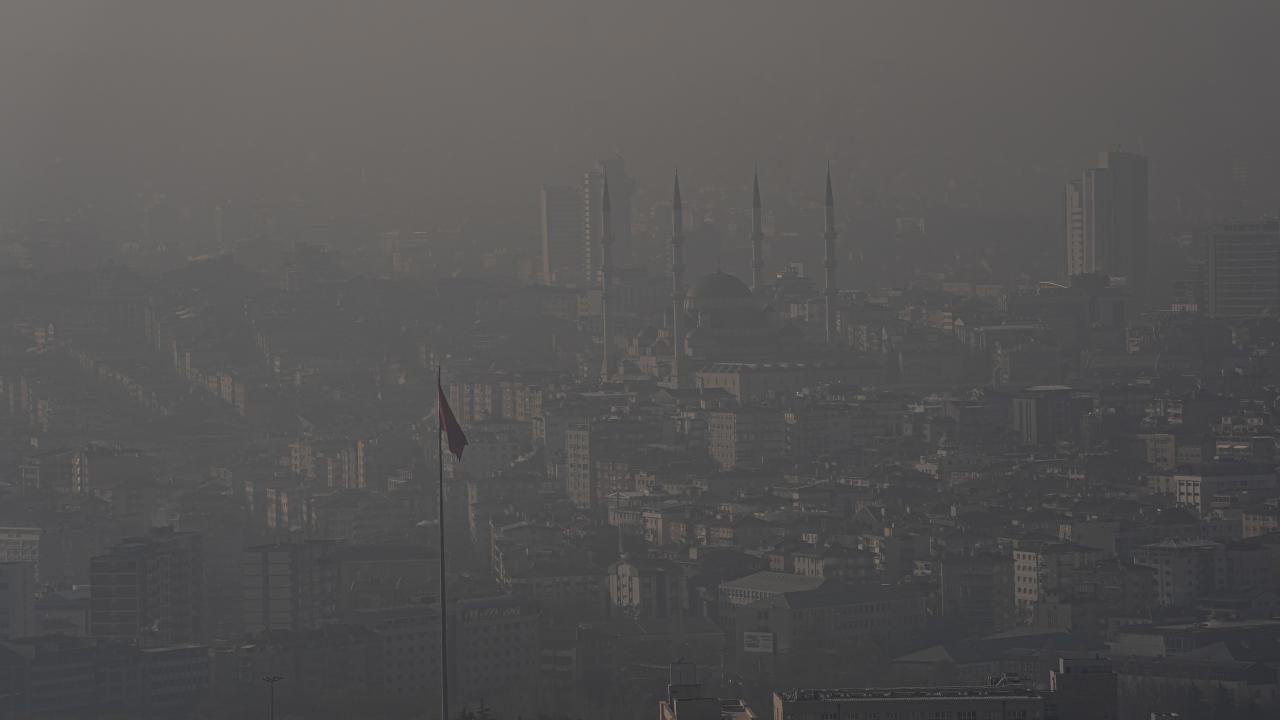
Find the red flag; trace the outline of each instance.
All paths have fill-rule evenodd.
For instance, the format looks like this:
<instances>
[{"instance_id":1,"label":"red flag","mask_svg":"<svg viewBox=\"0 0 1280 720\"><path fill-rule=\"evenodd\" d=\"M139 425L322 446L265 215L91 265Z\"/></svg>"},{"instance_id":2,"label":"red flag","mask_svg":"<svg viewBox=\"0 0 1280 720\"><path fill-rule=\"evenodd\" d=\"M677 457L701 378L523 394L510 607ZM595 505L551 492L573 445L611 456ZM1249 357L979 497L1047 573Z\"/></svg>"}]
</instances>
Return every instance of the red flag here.
<instances>
[{"instance_id":1,"label":"red flag","mask_svg":"<svg viewBox=\"0 0 1280 720\"><path fill-rule=\"evenodd\" d=\"M438 383L438 416L439 424L447 436L447 442L449 450L458 460L462 460L463 452L468 443L467 439L449 405L442 387Z\"/></svg>"}]
</instances>

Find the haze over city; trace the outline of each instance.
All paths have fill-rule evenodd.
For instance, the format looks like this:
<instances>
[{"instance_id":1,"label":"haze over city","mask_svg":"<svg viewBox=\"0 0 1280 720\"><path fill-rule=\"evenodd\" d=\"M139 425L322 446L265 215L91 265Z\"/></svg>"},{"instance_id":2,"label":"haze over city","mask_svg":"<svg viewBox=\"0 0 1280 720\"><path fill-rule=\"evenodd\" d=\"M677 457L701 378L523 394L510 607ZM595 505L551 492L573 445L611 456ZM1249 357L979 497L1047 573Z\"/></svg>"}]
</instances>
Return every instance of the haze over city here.
<instances>
[{"instance_id":1,"label":"haze over city","mask_svg":"<svg viewBox=\"0 0 1280 720\"><path fill-rule=\"evenodd\" d=\"M0 720L521 720L1261 720L1280 712L1280 95L1273 91L1280 4L1260 2L435 2L6 0L0 9Z\"/></svg>"}]
</instances>

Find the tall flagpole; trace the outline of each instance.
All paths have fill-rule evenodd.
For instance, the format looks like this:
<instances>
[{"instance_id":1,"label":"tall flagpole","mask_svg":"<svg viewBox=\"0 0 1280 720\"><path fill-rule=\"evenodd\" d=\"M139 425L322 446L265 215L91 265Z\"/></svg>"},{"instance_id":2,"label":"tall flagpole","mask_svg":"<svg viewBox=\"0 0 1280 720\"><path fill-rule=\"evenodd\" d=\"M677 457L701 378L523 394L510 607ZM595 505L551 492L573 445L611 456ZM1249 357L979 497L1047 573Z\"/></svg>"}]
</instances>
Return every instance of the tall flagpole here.
<instances>
[{"instance_id":1,"label":"tall flagpole","mask_svg":"<svg viewBox=\"0 0 1280 720\"><path fill-rule=\"evenodd\" d=\"M443 391L441 379L441 366L437 365L437 386L438 390L437 407L438 468L439 540L440 654L441 702L441 720L450 720L449 705L447 634L448 627L446 595L445 546L445 496L443 472L443 438L444 434L443 413L440 396Z\"/></svg>"}]
</instances>

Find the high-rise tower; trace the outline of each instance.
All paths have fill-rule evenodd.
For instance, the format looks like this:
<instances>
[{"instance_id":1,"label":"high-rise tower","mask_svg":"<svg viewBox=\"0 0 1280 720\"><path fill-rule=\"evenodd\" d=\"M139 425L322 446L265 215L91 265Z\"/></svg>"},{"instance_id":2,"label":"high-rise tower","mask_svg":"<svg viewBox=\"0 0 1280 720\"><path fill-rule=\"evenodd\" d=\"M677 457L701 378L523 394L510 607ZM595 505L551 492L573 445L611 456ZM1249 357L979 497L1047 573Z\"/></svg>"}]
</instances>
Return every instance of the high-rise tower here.
<instances>
[{"instance_id":1,"label":"high-rise tower","mask_svg":"<svg viewBox=\"0 0 1280 720\"><path fill-rule=\"evenodd\" d=\"M1148 165L1146 156L1118 151L1101 152L1095 167L1086 169L1078 180L1068 183L1065 194L1067 262L1067 277L1094 272L1123 280L1130 294L1144 306L1150 305L1152 289L1148 275Z\"/></svg>"},{"instance_id":2,"label":"high-rise tower","mask_svg":"<svg viewBox=\"0 0 1280 720\"><path fill-rule=\"evenodd\" d=\"M543 185L541 193L542 280L545 285L578 286L582 281L582 238L584 234L581 193L579 189L569 186Z\"/></svg>"},{"instance_id":3,"label":"high-rise tower","mask_svg":"<svg viewBox=\"0 0 1280 720\"><path fill-rule=\"evenodd\" d=\"M683 323L685 290L684 285L683 247L684 243L682 202L678 175L677 171L674 182L672 204L671 272L672 276L672 346L673 352L671 370L671 382L673 387L682 388L681 362L684 340L682 327Z\"/></svg>"},{"instance_id":4,"label":"high-rise tower","mask_svg":"<svg viewBox=\"0 0 1280 720\"><path fill-rule=\"evenodd\" d=\"M825 283L824 288L825 312L825 334L828 344L833 341L835 334L835 327L834 302L837 294L835 245L836 237L833 193L831 180L830 165L828 164L826 177L824 221L825 227L824 232L825 254L823 262Z\"/></svg>"},{"instance_id":5,"label":"high-rise tower","mask_svg":"<svg viewBox=\"0 0 1280 720\"><path fill-rule=\"evenodd\" d=\"M613 234L611 218L611 203L608 178L604 176L601 206L602 223L601 246L601 328L603 355L601 377L602 382L608 382L612 375L610 361L609 313L610 305L610 288L613 271L611 247L613 240Z\"/></svg>"},{"instance_id":6,"label":"high-rise tower","mask_svg":"<svg viewBox=\"0 0 1280 720\"><path fill-rule=\"evenodd\" d=\"M752 251L752 258L751 263L752 273L751 289L757 293L763 285L763 270L764 266L763 251L763 242L762 209L757 170L753 174L752 227L751 237Z\"/></svg>"}]
</instances>

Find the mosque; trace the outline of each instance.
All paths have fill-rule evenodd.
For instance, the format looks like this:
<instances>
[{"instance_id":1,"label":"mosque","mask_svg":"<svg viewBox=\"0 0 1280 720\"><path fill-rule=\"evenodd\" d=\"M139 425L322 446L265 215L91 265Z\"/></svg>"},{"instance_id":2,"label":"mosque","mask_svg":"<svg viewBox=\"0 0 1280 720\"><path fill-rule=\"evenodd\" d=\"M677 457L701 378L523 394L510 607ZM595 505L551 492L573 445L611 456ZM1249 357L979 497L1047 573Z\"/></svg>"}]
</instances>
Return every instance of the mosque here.
<instances>
[{"instance_id":1,"label":"mosque","mask_svg":"<svg viewBox=\"0 0 1280 720\"><path fill-rule=\"evenodd\" d=\"M773 306L764 284L762 212L758 176L753 179L751 285L721 270L701 277L685 290L683 258L684 235L682 202L678 174L674 183L672 200L673 216L671 251L672 306L664 313L662 328L647 327L628 340L628 363L634 363L632 371L665 379L670 387L689 388L695 368L713 362L787 359L827 350L833 339L835 323L833 304L836 298L834 207L829 167L826 178L824 286L822 296L824 307L824 342L815 347L800 325L783 319ZM602 240L602 319L607 338L609 322L609 285L612 272L609 246L612 239L607 229ZM617 368L611 364L607 341L601 377L606 381L615 376ZM603 206L604 213L611 212L606 181ZM610 217L604 217L603 228L611 228Z\"/></svg>"}]
</instances>

